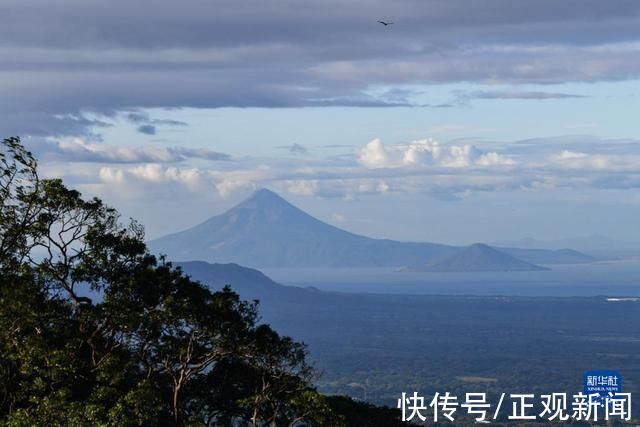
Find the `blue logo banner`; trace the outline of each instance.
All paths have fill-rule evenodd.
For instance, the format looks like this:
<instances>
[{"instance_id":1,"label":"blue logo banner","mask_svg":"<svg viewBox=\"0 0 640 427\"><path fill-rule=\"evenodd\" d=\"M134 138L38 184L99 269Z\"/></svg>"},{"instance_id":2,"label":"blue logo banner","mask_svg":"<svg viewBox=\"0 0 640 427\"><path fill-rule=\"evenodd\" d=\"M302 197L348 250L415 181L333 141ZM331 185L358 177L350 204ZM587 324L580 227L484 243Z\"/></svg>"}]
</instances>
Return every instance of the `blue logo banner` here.
<instances>
[{"instance_id":1,"label":"blue logo banner","mask_svg":"<svg viewBox=\"0 0 640 427\"><path fill-rule=\"evenodd\" d=\"M588 395L593 394L600 394L600 403L604 404L606 398L610 396L609 393L614 394L622 392L622 388L623 380L621 375L618 371L612 370L594 370L585 372L584 377L584 394Z\"/></svg>"}]
</instances>

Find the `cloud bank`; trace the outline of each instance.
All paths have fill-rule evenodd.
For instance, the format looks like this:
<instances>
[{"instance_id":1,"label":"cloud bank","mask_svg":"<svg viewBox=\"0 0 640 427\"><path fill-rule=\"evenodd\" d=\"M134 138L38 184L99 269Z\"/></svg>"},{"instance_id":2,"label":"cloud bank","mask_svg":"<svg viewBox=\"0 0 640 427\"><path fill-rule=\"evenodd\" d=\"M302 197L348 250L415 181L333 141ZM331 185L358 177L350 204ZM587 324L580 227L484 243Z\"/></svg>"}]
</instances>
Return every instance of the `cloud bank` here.
<instances>
[{"instance_id":1,"label":"cloud bank","mask_svg":"<svg viewBox=\"0 0 640 427\"><path fill-rule=\"evenodd\" d=\"M118 112L146 108L288 107L344 105L377 106L412 105L411 94L402 93L402 86L466 82L486 85L488 89L469 94L470 98L499 99L554 99L581 96L553 91L495 91L493 85L549 84L630 80L640 78L640 3L634 0L603 2L599 0L541 0L533 2L451 0L447 1L321 0L250 0L239 2L211 0L186 0L181 2L72 0L6 0L0 6L0 15L4 18L0 33L0 126L6 134L51 136L88 134L104 123L95 116L111 117ZM138 131L151 136L164 124L148 119L137 122ZM397 23L386 29L375 22L383 17ZM382 96L372 95L372 88L388 88Z\"/></svg>"},{"instance_id":2,"label":"cloud bank","mask_svg":"<svg viewBox=\"0 0 640 427\"><path fill-rule=\"evenodd\" d=\"M263 158L231 158L224 154L204 149L184 147L147 147L135 149L88 143L77 139L51 142L41 149L50 165L82 164L83 175L77 177L68 172L69 181L97 193L108 192L123 197L134 198L200 195L204 194L227 197L264 186L299 196L347 199L367 195L394 193L426 194L443 201L456 201L477 193L506 192L542 193L556 189L598 190L640 188L640 141L603 139L575 136L499 143L500 149L496 149L496 143L479 141L473 144L442 143L432 139L425 139L404 143L386 144L379 139L372 140L347 155L335 157L303 156L292 162L290 156Z\"/></svg>"},{"instance_id":3,"label":"cloud bank","mask_svg":"<svg viewBox=\"0 0 640 427\"><path fill-rule=\"evenodd\" d=\"M472 145L442 145L436 141L429 139L414 141L408 144L400 144L388 147L379 139L374 139L359 150L358 160L361 164L370 169L408 167L424 167L432 165L450 168L463 168L473 166L486 166L515 165L516 161L495 152L484 153Z\"/></svg>"},{"instance_id":4,"label":"cloud bank","mask_svg":"<svg viewBox=\"0 0 640 427\"><path fill-rule=\"evenodd\" d=\"M94 143L78 138L66 138L57 140L37 140L28 146L39 157L46 161L105 163L143 163L147 162L158 163L172 163L181 162L187 159L203 159L213 161L223 161L232 159L229 155L211 150L199 148L175 147L136 147L116 146L100 143Z\"/></svg>"}]
</instances>

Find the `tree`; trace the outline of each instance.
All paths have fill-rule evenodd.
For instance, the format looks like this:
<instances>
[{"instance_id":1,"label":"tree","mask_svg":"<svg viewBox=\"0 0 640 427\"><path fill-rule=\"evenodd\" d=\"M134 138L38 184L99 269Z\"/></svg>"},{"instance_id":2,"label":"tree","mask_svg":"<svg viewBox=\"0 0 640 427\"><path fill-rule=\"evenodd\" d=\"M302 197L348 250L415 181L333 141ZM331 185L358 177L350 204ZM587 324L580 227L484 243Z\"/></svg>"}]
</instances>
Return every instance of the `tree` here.
<instances>
[{"instance_id":1,"label":"tree","mask_svg":"<svg viewBox=\"0 0 640 427\"><path fill-rule=\"evenodd\" d=\"M27 238L33 235L34 230L33 225L38 212L38 206L36 202L40 182L37 173L37 163L32 154L21 145L19 138L9 138L4 140L0 152L0 258L7 267L10 262L21 261L28 252L28 245Z\"/></svg>"},{"instance_id":2,"label":"tree","mask_svg":"<svg viewBox=\"0 0 640 427\"><path fill-rule=\"evenodd\" d=\"M3 140L0 163L0 424L19 425L339 425L341 421L330 410L325 400L312 386L314 372L306 360L306 347L258 323L257 303L244 302L228 288L216 293L189 278L164 259L158 259L146 250L143 228L137 223L121 224L118 212L97 199L85 200L78 191L67 188L60 180L39 179L36 161L16 137Z\"/></svg>"}]
</instances>

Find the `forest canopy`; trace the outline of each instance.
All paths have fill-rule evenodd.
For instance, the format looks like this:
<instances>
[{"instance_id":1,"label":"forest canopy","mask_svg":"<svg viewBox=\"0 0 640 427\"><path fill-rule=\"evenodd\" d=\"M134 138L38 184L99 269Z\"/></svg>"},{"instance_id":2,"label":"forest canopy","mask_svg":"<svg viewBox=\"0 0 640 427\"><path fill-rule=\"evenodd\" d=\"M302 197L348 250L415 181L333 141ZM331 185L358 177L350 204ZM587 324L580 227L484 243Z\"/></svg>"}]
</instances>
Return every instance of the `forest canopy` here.
<instances>
[{"instance_id":1,"label":"forest canopy","mask_svg":"<svg viewBox=\"0 0 640 427\"><path fill-rule=\"evenodd\" d=\"M3 140L0 152L0 425L194 425L342 425L346 420L332 412L326 398L313 389L314 371L307 361L306 347L259 322L257 302L244 302L228 287L216 293L185 275L164 259L150 254L145 245L143 228L134 221L123 223L117 211L97 199L84 199L79 192L66 187L60 179L40 179L36 160L17 137Z\"/></svg>"}]
</instances>

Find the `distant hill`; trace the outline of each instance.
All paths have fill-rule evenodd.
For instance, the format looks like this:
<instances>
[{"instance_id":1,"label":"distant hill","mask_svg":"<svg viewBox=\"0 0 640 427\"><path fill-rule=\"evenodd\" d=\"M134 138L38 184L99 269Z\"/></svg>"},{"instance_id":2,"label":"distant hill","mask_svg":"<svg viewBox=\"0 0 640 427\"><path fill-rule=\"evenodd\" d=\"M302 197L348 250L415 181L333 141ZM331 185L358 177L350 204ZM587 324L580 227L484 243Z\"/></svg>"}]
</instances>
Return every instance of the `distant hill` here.
<instances>
[{"instance_id":1,"label":"distant hill","mask_svg":"<svg viewBox=\"0 0 640 427\"><path fill-rule=\"evenodd\" d=\"M305 288L293 286L285 286L274 281L260 271L233 263L223 264L216 263L214 264L201 261L177 262L175 266L180 268L193 279L205 284L213 291L221 290L225 286L229 286L245 300L258 300L262 302L261 313L273 315L284 307L297 307L302 303L301 307L320 302L331 304L334 299L333 293L321 292L314 288Z\"/></svg>"},{"instance_id":2,"label":"distant hill","mask_svg":"<svg viewBox=\"0 0 640 427\"><path fill-rule=\"evenodd\" d=\"M213 264L201 261L192 261L190 262L182 262L174 264L193 278L206 284L213 290L219 290L228 285L232 285L233 289L249 298L257 298L263 294L270 294L282 292L283 285L277 283L258 270L245 267L233 263L223 264L217 263Z\"/></svg>"},{"instance_id":3,"label":"distant hill","mask_svg":"<svg viewBox=\"0 0 640 427\"><path fill-rule=\"evenodd\" d=\"M484 244L473 244L454 254L432 263L411 267L407 270L414 271L441 272L502 272L525 271L540 271L548 269L518 259L501 251Z\"/></svg>"},{"instance_id":4,"label":"distant hill","mask_svg":"<svg viewBox=\"0 0 640 427\"><path fill-rule=\"evenodd\" d=\"M516 240L506 240L489 243L494 246L513 247L531 249L557 249L572 248L583 252L598 251L611 251L632 249L636 248L640 245L632 242L618 241L602 235L595 235L553 240L539 240L531 237L527 237Z\"/></svg>"},{"instance_id":5,"label":"distant hill","mask_svg":"<svg viewBox=\"0 0 640 427\"><path fill-rule=\"evenodd\" d=\"M568 248L575 249L584 255L585 253L595 257L598 260L607 260L618 259L628 257L637 257L640 253L640 243L631 241L621 241L612 239L606 236L598 235L586 236L555 240L539 240L529 237L517 240L507 241L497 241L489 244L496 246L529 249L534 249L557 250Z\"/></svg>"},{"instance_id":6,"label":"distant hill","mask_svg":"<svg viewBox=\"0 0 640 427\"><path fill-rule=\"evenodd\" d=\"M582 264L591 263L599 260L599 258L571 249L530 249L497 247L498 250L519 259L525 260L528 262L536 264Z\"/></svg>"},{"instance_id":7,"label":"distant hill","mask_svg":"<svg viewBox=\"0 0 640 427\"><path fill-rule=\"evenodd\" d=\"M430 263L461 251L464 248L427 242L404 242L382 239L375 239L351 233L320 221L294 206L272 191L263 189L257 191L250 197L221 215L217 215L190 229L151 241L148 245L153 252L166 254L171 260L180 261L200 260L223 263L236 263L255 267L268 268L293 267L297 268L314 267L397 267ZM575 262L576 255L553 251L505 249L506 253L527 262L549 264Z\"/></svg>"}]
</instances>

